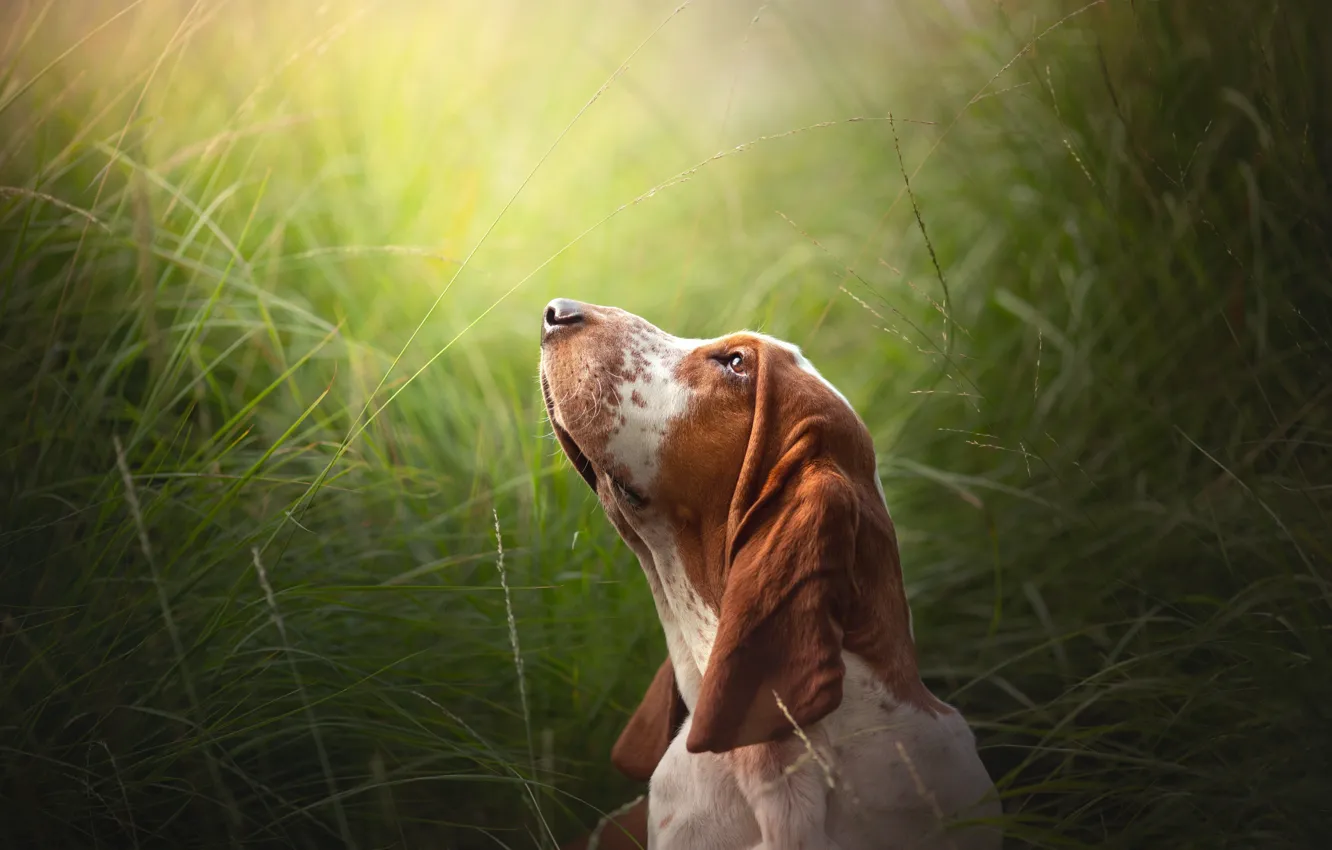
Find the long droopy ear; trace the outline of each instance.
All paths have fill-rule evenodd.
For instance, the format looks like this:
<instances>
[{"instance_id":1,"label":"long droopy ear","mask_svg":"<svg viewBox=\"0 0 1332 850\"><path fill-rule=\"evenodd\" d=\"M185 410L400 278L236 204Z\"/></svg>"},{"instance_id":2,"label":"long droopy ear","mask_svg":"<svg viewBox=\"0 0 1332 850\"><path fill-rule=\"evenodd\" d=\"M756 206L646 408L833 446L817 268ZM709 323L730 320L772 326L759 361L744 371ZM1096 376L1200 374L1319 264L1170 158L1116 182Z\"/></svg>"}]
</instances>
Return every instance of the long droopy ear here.
<instances>
[{"instance_id":1,"label":"long droopy ear","mask_svg":"<svg viewBox=\"0 0 1332 850\"><path fill-rule=\"evenodd\" d=\"M648 781L689 712L677 688L672 661L667 657L658 670L643 699L613 747L611 757L612 764L626 776L637 781Z\"/></svg>"},{"instance_id":2,"label":"long droopy ear","mask_svg":"<svg viewBox=\"0 0 1332 850\"><path fill-rule=\"evenodd\" d=\"M742 746L781 739L793 730L791 719L801 727L816 722L840 705L844 672L838 612L850 586L859 516L854 489L835 465L819 457L817 434L807 432L786 448L751 507L739 521L731 542L717 636L705 671L687 743L689 752L723 752Z\"/></svg>"}]
</instances>

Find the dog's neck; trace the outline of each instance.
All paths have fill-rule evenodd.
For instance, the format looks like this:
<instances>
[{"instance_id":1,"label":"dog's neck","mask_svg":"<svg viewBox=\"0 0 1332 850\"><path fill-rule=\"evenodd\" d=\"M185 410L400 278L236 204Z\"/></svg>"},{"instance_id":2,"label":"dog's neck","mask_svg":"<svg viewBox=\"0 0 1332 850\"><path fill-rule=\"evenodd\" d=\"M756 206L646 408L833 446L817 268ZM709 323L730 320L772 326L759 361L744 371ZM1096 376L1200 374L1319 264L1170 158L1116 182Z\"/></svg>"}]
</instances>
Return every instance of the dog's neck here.
<instances>
[{"instance_id":1,"label":"dog's neck","mask_svg":"<svg viewBox=\"0 0 1332 850\"><path fill-rule=\"evenodd\" d=\"M635 530L637 539L629 543L638 558L651 592L676 674L677 686L686 705L693 710L716 637L719 620L718 611L699 594L689 578L684 549L689 548L688 544L682 545L673 529L646 524Z\"/></svg>"}]
</instances>

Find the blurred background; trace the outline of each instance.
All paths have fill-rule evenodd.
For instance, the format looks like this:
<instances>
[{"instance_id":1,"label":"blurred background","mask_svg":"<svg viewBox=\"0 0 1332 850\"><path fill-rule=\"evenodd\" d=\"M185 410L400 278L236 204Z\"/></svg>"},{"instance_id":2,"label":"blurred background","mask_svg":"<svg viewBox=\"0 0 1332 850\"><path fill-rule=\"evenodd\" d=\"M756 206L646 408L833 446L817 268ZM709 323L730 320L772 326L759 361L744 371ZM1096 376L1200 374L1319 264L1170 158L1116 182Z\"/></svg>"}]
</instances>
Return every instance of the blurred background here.
<instances>
[{"instance_id":1,"label":"blurred background","mask_svg":"<svg viewBox=\"0 0 1332 850\"><path fill-rule=\"evenodd\" d=\"M611 770L607 753L665 651L641 571L549 434L535 381L540 310L555 295L622 306L681 336L758 329L795 341L855 405L876 437L929 687L967 713L1005 800L1008 847L1318 847L1332 828L1331 408L1332 254L1332 29L1320 2L1233 0L609 2L30 0L0 9L0 839L5 847L553 847L643 791Z\"/></svg>"}]
</instances>

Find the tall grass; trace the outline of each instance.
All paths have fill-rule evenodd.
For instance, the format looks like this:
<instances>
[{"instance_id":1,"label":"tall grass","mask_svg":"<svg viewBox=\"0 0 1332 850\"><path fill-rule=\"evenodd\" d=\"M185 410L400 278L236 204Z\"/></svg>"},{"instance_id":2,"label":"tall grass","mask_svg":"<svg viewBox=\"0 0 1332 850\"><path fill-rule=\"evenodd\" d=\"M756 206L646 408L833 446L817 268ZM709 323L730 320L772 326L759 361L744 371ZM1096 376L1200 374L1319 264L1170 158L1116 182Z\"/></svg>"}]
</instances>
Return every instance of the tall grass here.
<instances>
[{"instance_id":1,"label":"tall grass","mask_svg":"<svg viewBox=\"0 0 1332 850\"><path fill-rule=\"evenodd\" d=\"M0 795L4 846L551 846L638 792L609 769L607 751L664 650L639 569L545 433L534 378L539 307L556 294L622 305L682 334L760 327L799 342L870 423L903 549L925 674L933 689L968 712L1005 798L1013 846L1316 847L1330 829L1329 480L1329 28L1317 3L1141 2L918 7L796 2L741 4L298 4L99 2L8 7L0 89L0 470L5 511L0 537Z\"/></svg>"}]
</instances>

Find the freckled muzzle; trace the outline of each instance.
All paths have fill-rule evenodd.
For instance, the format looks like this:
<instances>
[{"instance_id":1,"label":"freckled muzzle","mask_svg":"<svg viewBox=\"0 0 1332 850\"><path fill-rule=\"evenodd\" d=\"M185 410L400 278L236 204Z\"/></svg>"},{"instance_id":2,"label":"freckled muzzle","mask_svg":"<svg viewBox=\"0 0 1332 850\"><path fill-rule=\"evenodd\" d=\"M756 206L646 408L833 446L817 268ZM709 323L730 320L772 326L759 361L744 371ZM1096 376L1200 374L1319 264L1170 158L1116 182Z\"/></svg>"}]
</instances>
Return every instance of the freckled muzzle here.
<instances>
[{"instance_id":1,"label":"freckled muzzle","mask_svg":"<svg viewBox=\"0 0 1332 850\"><path fill-rule=\"evenodd\" d=\"M637 316L617 308L586 304L566 299L555 299L546 306L542 317L540 373L543 397L558 443L583 478L596 490L600 476L632 506L642 505L656 476L661 444L672 421L686 410L689 392L674 372L688 345Z\"/></svg>"}]
</instances>

